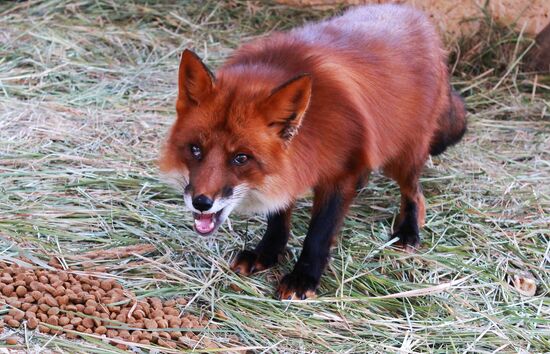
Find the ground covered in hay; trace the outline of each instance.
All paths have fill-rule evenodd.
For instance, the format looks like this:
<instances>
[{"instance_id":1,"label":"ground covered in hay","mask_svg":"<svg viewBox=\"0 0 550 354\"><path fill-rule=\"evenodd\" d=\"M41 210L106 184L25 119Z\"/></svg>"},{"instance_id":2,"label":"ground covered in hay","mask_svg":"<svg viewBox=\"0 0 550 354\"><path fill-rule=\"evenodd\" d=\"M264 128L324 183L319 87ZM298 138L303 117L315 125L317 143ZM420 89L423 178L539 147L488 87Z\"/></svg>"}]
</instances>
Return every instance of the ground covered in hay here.
<instances>
[{"instance_id":1,"label":"ground covered in hay","mask_svg":"<svg viewBox=\"0 0 550 354\"><path fill-rule=\"evenodd\" d=\"M258 241L265 225L263 219L232 217L233 231L224 227L214 239L195 236L179 195L159 181L155 161L163 137L173 120L178 58L184 48L194 48L214 69L242 41L330 15L333 11L297 10L271 4L242 1L168 2L84 0L70 4L59 0L0 3L0 261L11 262L21 255L42 266L53 255L63 266L75 270L90 269L100 276L115 278L138 296L187 297L186 311L216 325L200 331L189 349L266 352L546 352L550 351L550 76L524 72L522 61L533 41L486 22L475 38L449 42L454 86L464 94L470 113L469 131L460 145L428 163L422 181L429 208L422 249L412 256L393 249L386 241L399 208L397 186L376 175L354 203L315 300L304 302L281 302L273 299L276 282L297 259L307 226L310 203L307 199L299 204L293 220L293 236L282 264L245 280L229 271L229 262L236 252ZM25 341L17 347L23 350L49 349L68 352L117 351L115 347L89 336L75 342L22 329L16 331ZM510 280L519 274L535 279L538 288L534 296L519 295ZM15 333L7 328L0 338Z\"/></svg>"}]
</instances>

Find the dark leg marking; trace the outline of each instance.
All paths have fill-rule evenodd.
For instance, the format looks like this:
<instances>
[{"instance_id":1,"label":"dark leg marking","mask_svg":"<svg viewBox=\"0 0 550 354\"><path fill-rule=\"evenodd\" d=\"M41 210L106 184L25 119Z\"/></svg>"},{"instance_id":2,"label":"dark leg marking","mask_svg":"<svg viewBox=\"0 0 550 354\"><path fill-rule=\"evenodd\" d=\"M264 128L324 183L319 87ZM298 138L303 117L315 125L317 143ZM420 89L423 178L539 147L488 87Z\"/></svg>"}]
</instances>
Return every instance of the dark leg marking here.
<instances>
[{"instance_id":1,"label":"dark leg marking","mask_svg":"<svg viewBox=\"0 0 550 354\"><path fill-rule=\"evenodd\" d=\"M391 238L399 238L397 245L404 247L407 251L418 247L420 243L418 219L418 208L416 202L406 198L404 208L402 208L402 213L400 222Z\"/></svg>"},{"instance_id":2,"label":"dark leg marking","mask_svg":"<svg viewBox=\"0 0 550 354\"><path fill-rule=\"evenodd\" d=\"M276 264L279 256L284 250L290 235L290 219L292 206L290 208L268 215L267 228L264 236L254 250L244 250L239 253L233 263L231 268L237 273L245 275L264 270Z\"/></svg>"},{"instance_id":3,"label":"dark leg marking","mask_svg":"<svg viewBox=\"0 0 550 354\"><path fill-rule=\"evenodd\" d=\"M343 219L344 211L344 199L341 192L334 192L326 197L316 195L314 203L314 211L304 243L302 252L292 272L286 275L281 281L277 292L279 299L293 299L291 298L303 299L313 296L318 285L324 269L328 262L330 249L334 235L335 235Z\"/></svg>"}]
</instances>

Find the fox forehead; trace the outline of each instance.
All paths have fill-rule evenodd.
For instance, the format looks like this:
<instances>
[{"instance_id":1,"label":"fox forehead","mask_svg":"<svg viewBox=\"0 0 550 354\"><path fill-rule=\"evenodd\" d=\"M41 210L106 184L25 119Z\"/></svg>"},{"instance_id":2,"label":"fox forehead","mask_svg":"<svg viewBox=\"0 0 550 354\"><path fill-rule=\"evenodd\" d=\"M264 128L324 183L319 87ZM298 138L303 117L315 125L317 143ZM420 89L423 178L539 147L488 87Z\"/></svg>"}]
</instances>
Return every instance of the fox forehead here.
<instances>
[{"instance_id":1,"label":"fox forehead","mask_svg":"<svg viewBox=\"0 0 550 354\"><path fill-rule=\"evenodd\" d=\"M271 138L267 132L267 125L253 101L253 97L245 97L236 93L214 93L213 97L188 111L178 113L178 134L183 143L199 143L206 147L213 145L223 146L226 151L231 152L243 148L261 150L258 145L264 145Z\"/></svg>"}]
</instances>

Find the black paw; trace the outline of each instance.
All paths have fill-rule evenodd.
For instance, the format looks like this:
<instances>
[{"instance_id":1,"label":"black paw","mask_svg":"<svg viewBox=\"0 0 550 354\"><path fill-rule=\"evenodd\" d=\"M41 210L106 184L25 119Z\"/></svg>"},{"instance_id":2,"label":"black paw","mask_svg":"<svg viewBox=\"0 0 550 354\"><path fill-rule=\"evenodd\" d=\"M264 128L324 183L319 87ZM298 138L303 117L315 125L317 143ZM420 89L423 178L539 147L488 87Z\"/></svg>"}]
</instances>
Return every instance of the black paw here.
<instances>
[{"instance_id":1,"label":"black paw","mask_svg":"<svg viewBox=\"0 0 550 354\"><path fill-rule=\"evenodd\" d=\"M277 263L277 256L272 256L260 255L253 251L249 250L242 250L237 256L233 262L231 268L235 273L240 274L246 276L252 274L252 273L261 271L273 266Z\"/></svg>"},{"instance_id":2,"label":"black paw","mask_svg":"<svg viewBox=\"0 0 550 354\"><path fill-rule=\"evenodd\" d=\"M401 223L398 228L397 231L392 234L391 239L397 238L398 240L395 245L402 248L408 252L414 252L419 247L420 243L420 238L418 229L417 225L409 225L405 223Z\"/></svg>"},{"instance_id":3,"label":"black paw","mask_svg":"<svg viewBox=\"0 0 550 354\"><path fill-rule=\"evenodd\" d=\"M281 281L277 290L277 298L280 300L295 300L299 299L302 300L313 297L315 296L315 292L319 284L319 279L305 273L294 270L292 273L285 275Z\"/></svg>"}]
</instances>

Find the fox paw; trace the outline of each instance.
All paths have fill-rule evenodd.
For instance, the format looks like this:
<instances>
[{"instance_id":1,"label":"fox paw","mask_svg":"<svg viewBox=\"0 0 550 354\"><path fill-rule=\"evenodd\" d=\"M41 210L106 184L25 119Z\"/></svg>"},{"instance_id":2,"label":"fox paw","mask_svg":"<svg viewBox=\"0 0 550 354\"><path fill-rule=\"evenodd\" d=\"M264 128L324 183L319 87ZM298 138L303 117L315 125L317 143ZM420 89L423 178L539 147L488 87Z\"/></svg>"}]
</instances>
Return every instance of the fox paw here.
<instances>
[{"instance_id":1,"label":"fox paw","mask_svg":"<svg viewBox=\"0 0 550 354\"><path fill-rule=\"evenodd\" d=\"M247 250L242 250L237 256L233 262L231 266L231 270L238 274L242 275L247 276L256 272L262 271L276 264L277 262L277 257L268 257L260 255L253 251Z\"/></svg>"},{"instance_id":2,"label":"fox paw","mask_svg":"<svg viewBox=\"0 0 550 354\"><path fill-rule=\"evenodd\" d=\"M397 238L398 240L394 245L397 247L401 248L405 251L409 253L414 253L418 249L420 244L420 240L419 233L414 230L412 230L405 228L399 228L396 232L392 234L391 239Z\"/></svg>"},{"instance_id":3,"label":"fox paw","mask_svg":"<svg viewBox=\"0 0 550 354\"><path fill-rule=\"evenodd\" d=\"M420 244L419 230L416 218L412 215L408 215L399 225L396 231L392 235L390 239L393 239L397 238L398 240L394 245L401 248L405 251L409 253L414 253L418 248Z\"/></svg>"},{"instance_id":4,"label":"fox paw","mask_svg":"<svg viewBox=\"0 0 550 354\"><path fill-rule=\"evenodd\" d=\"M303 300L307 298L315 297L315 291L319 284L319 280L307 274L300 272L293 271L293 272L284 276L279 285L277 291L277 298L280 300Z\"/></svg>"}]
</instances>

